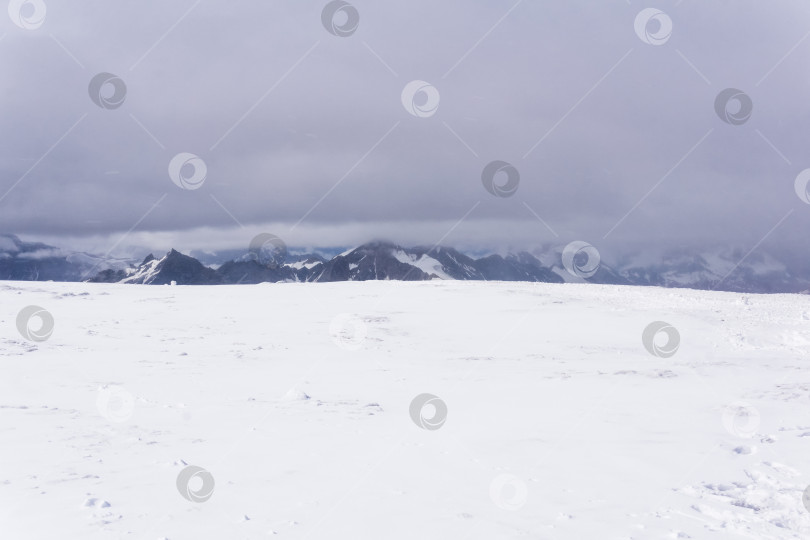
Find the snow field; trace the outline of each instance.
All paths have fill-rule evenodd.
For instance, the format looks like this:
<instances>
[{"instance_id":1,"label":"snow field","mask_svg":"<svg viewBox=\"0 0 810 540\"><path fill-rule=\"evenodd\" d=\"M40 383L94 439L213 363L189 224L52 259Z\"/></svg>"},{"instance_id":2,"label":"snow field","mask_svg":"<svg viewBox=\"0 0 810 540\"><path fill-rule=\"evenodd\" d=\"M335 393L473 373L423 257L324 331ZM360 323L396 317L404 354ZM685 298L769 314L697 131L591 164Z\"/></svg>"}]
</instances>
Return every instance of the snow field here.
<instances>
[{"instance_id":1,"label":"snow field","mask_svg":"<svg viewBox=\"0 0 810 540\"><path fill-rule=\"evenodd\" d=\"M756 538L806 538L810 532L810 513L801 502L809 480L806 449L810 438L810 304L801 295L757 295L594 285L426 281L188 287L8 282L0 286L0 538L160 539L211 538L537 538L541 539ZM30 305L42 306L55 320L53 335L41 343L25 339L14 326L20 310ZM681 337L676 351L669 359L651 355L642 342L643 329L656 320L670 323ZM428 430L412 419L412 401L424 393L440 399L418 409L422 425L434 426L433 412L447 406L446 421ZM213 489L205 502L193 501L207 486L199 473L178 489L178 478L191 465L211 474Z\"/></svg>"}]
</instances>

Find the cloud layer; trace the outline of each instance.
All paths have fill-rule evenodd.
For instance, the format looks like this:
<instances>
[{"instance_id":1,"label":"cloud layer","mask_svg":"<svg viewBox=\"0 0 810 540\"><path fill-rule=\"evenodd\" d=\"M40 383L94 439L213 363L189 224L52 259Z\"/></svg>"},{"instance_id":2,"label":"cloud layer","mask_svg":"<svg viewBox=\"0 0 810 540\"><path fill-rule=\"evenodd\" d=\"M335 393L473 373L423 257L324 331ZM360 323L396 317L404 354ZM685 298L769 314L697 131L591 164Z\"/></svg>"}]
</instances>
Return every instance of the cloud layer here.
<instances>
[{"instance_id":1,"label":"cloud layer","mask_svg":"<svg viewBox=\"0 0 810 540\"><path fill-rule=\"evenodd\" d=\"M270 228L290 244L345 245L383 236L411 244L447 243L475 247L521 246L583 239L600 246L680 246L716 242L747 246L776 244L802 253L809 248L810 207L797 196L793 181L810 163L804 152L807 114L810 9L800 2L672 3L640 16L642 6L621 2L507 2L429 1L352 2L360 21L357 27L339 9L332 20L350 36L335 36L324 27L324 2L188 2L50 2L38 28L22 29L10 17L0 24L0 56L6 75L0 83L0 111L7 124L0 137L0 230L28 237L82 239L102 252L156 240L187 250L247 243L254 232ZM715 100L727 88L740 89L753 110L736 125L721 119ZM509 197L487 187L481 174L492 161L506 162L520 177ZM170 179L170 163L181 152L198 156L199 162L176 167ZM23 5L22 25L37 26L36 2ZM733 99L721 110L734 119L746 101ZM503 187L508 170L489 178ZM91 88L100 72L114 75ZM192 190L177 178L198 181Z\"/></svg>"}]
</instances>

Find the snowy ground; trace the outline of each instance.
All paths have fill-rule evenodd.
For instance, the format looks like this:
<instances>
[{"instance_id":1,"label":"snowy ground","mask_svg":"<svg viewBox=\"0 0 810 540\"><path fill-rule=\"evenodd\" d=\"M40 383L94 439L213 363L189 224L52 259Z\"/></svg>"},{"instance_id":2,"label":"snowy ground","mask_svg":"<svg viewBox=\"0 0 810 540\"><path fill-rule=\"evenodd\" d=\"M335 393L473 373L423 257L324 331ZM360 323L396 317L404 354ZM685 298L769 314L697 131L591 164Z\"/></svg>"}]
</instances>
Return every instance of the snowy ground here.
<instances>
[{"instance_id":1,"label":"snowy ground","mask_svg":"<svg viewBox=\"0 0 810 540\"><path fill-rule=\"evenodd\" d=\"M244 538L437 539L533 538L537 539L810 538L810 515L801 502L810 480L810 303L807 296L767 296L629 287L432 281L177 287L5 282L0 290L0 539L239 539ZM28 342L16 329L17 314L28 305L40 305L53 315L56 328L48 341ZM653 356L642 343L642 332L653 321L668 321L680 333L680 348L669 358ZM425 392L436 395L447 407L446 422L437 429L421 429L408 413L413 399ZM206 470L216 483L209 501L192 503L178 491L178 476L189 464ZM206 498L206 472L191 479L185 496ZM428 405L421 412L428 428L435 409Z\"/></svg>"}]
</instances>

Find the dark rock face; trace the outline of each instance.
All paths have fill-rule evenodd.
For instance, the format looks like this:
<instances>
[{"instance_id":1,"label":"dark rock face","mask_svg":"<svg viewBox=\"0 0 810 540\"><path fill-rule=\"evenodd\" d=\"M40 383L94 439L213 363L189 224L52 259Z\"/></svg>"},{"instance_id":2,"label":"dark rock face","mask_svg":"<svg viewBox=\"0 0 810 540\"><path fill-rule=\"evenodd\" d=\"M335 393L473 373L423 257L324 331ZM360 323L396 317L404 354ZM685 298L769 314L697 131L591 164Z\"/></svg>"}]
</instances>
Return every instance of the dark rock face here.
<instances>
[{"instance_id":1,"label":"dark rock face","mask_svg":"<svg viewBox=\"0 0 810 540\"><path fill-rule=\"evenodd\" d=\"M510 255L505 258L498 255L491 255L475 261L475 265L488 280L545 282L560 283L565 282L562 278L551 270L542 266L539 260L528 253L523 252L517 255Z\"/></svg>"},{"instance_id":2,"label":"dark rock face","mask_svg":"<svg viewBox=\"0 0 810 540\"><path fill-rule=\"evenodd\" d=\"M323 265L322 269L313 280L322 282L337 281L393 280L416 281L431 279L431 276L414 266L398 259L396 254L405 252L399 247L394 244L385 242L372 242L359 247L344 255L339 255Z\"/></svg>"},{"instance_id":3,"label":"dark rock face","mask_svg":"<svg viewBox=\"0 0 810 540\"><path fill-rule=\"evenodd\" d=\"M252 284L264 282L273 282L282 281L290 277L293 273L285 267L278 267L272 268L261 265L255 261L229 261L218 268L216 272L220 277L223 283L228 283L239 284L243 283Z\"/></svg>"},{"instance_id":4,"label":"dark rock face","mask_svg":"<svg viewBox=\"0 0 810 540\"><path fill-rule=\"evenodd\" d=\"M96 283L117 283L122 281L128 277L128 274L123 270L116 270L108 269L101 272L95 276L87 280L87 282Z\"/></svg>"},{"instance_id":5,"label":"dark rock face","mask_svg":"<svg viewBox=\"0 0 810 540\"><path fill-rule=\"evenodd\" d=\"M217 273L221 276L223 283L252 283L290 281L301 282L312 281L315 272L319 272L326 261L322 257L315 255L305 255L281 265L273 264L262 264L254 259L230 261L217 268Z\"/></svg>"},{"instance_id":6,"label":"dark rock face","mask_svg":"<svg viewBox=\"0 0 810 540\"><path fill-rule=\"evenodd\" d=\"M172 249L163 259L157 260L152 256L147 257L134 274L126 278L123 282L160 285L175 283L187 285L210 285L223 283L222 277L214 270L204 266L197 260Z\"/></svg>"},{"instance_id":7,"label":"dark rock face","mask_svg":"<svg viewBox=\"0 0 810 540\"><path fill-rule=\"evenodd\" d=\"M602 284L625 285L630 285L633 283L622 275L619 272L605 264L601 264L596 274L586 280L591 283Z\"/></svg>"},{"instance_id":8,"label":"dark rock face","mask_svg":"<svg viewBox=\"0 0 810 540\"><path fill-rule=\"evenodd\" d=\"M173 281L179 283L194 285L221 284L222 280L216 271L204 266L194 258L182 254L174 250L172 250L161 262L158 266L159 270L159 275L150 283L157 284L169 284Z\"/></svg>"},{"instance_id":9,"label":"dark rock face","mask_svg":"<svg viewBox=\"0 0 810 540\"><path fill-rule=\"evenodd\" d=\"M247 258L227 262L215 270L205 266L196 259L173 250L160 260L150 254L139 266L129 272L102 272L90 281L99 282L117 282L147 284L169 284L173 281L181 285L248 284L285 281L312 281L314 269L320 269L325 261L320 257L313 255L303 257L286 265L261 264L255 260Z\"/></svg>"},{"instance_id":10,"label":"dark rock face","mask_svg":"<svg viewBox=\"0 0 810 540\"><path fill-rule=\"evenodd\" d=\"M418 247L407 251L417 255L425 255L437 260L442 266L445 273L455 279L464 280L483 280L488 279L477 263L479 262L463 254L452 248L442 247L428 248Z\"/></svg>"}]
</instances>

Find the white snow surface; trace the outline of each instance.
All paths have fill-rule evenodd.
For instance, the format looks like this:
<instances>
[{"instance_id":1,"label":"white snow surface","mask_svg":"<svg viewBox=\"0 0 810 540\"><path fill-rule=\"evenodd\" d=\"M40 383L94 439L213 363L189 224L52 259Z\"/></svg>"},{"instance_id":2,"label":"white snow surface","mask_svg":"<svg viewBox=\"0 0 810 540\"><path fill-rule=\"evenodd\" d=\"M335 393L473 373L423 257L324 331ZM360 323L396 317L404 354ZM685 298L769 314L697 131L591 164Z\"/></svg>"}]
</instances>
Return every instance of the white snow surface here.
<instances>
[{"instance_id":1,"label":"white snow surface","mask_svg":"<svg viewBox=\"0 0 810 540\"><path fill-rule=\"evenodd\" d=\"M802 505L802 493L810 482L810 305L807 297L589 285L443 281L160 287L116 284L0 283L0 539L258 539L262 538L401 539L797 539L810 537L810 513ZM38 304L54 315L55 329L48 342L26 342L14 325L19 310ZM681 346L672 358L654 357L641 344L644 327L661 319L679 330ZM216 479L212 497L204 502L189 502L175 487L179 474L188 464L204 468ZM421 429L409 416L410 401L424 392L436 395L447 405L447 420L438 430Z\"/></svg>"},{"instance_id":2,"label":"white snow surface","mask_svg":"<svg viewBox=\"0 0 810 540\"><path fill-rule=\"evenodd\" d=\"M398 249L393 251L393 256L400 262L412 265L429 275L435 276L441 279L445 279L449 280L454 278L445 272L442 264L436 259L428 255L418 255L410 254Z\"/></svg>"},{"instance_id":3,"label":"white snow surface","mask_svg":"<svg viewBox=\"0 0 810 540\"><path fill-rule=\"evenodd\" d=\"M305 269L309 270L322 263L318 261L307 262L305 259L301 261L297 261L293 263L287 263L287 266L296 270Z\"/></svg>"},{"instance_id":4,"label":"white snow surface","mask_svg":"<svg viewBox=\"0 0 810 540\"><path fill-rule=\"evenodd\" d=\"M150 283L158 276L158 265L166 258L164 257L161 259L154 258L146 264L139 268L128 277L121 281L121 283Z\"/></svg>"}]
</instances>

